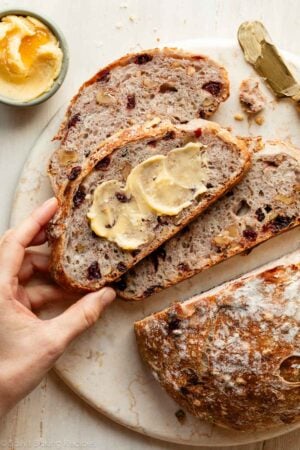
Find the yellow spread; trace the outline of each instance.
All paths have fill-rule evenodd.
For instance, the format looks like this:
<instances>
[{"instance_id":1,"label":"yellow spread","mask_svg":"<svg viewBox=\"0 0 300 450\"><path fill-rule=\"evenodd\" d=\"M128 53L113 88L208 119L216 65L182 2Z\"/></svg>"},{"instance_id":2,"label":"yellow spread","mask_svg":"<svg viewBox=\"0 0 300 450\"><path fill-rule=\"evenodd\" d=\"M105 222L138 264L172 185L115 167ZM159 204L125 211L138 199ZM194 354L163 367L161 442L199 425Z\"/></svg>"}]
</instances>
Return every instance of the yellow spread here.
<instances>
[{"instance_id":1,"label":"yellow spread","mask_svg":"<svg viewBox=\"0 0 300 450\"><path fill-rule=\"evenodd\" d=\"M138 165L130 172L125 185L115 180L110 180L102 183L95 189L92 205L87 215L91 228L97 235L115 243L120 247L127 250L132 250L152 240L154 236L149 226L149 221L156 216L165 215L171 216L176 215L185 208L189 206L198 195L206 191L205 182L207 178L206 160L201 151L203 144L190 142L183 147L171 150L167 156L156 155L147 159Z\"/></svg>"},{"instance_id":2,"label":"yellow spread","mask_svg":"<svg viewBox=\"0 0 300 450\"><path fill-rule=\"evenodd\" d=\"M56 38L46 26L35 18L11 15L4 17L0 23L0 95L19 101L28 101L35 98L49 90L60 73L63 55L62 51Z\"/></svg>"}]
</instances>

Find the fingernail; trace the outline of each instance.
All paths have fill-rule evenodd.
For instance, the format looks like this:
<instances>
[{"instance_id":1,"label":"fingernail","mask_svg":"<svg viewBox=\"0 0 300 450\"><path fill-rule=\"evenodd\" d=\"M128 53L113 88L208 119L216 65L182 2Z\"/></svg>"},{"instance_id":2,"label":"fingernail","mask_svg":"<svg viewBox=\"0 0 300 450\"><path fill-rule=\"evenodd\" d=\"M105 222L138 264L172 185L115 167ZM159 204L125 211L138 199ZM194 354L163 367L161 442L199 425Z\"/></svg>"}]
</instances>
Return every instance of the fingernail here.
<instances>
[{"instance_id":1,"label":"fingernail","mask_svg":"<svg viewBox=\"0 0 300 450\"><path fill-rule=\"evenodd\" d=\"M110 303L115 299L116 295L115 291L111 288L104 288L99 292L100 294L101 300L106 304Z\"/></svg>"},{"instance_id":2,"label":"fingernail","mask_svg":"<svg viewBox=\"0 0 300 450\"><path fill-rule=\"evenodd\" d=\"M57 202L57 201L56 197L53 197L49 199L44 202L43 206L46 207L46 206L48 207L53 204L53 205L55 204L56 206Z\"/></svg>"}]
</instances>

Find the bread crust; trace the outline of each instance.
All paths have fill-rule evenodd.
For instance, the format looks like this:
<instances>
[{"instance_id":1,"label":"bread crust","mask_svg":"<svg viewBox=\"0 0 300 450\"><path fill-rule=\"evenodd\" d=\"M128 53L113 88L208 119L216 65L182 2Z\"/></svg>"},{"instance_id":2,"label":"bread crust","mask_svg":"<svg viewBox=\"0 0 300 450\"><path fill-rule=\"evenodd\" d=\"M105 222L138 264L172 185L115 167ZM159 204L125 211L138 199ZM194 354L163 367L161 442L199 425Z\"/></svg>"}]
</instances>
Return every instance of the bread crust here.
<instances>
[{"instance_id":1,"label":"bread crust","mask_svg":"<svg viewBox=\"0 0 300 450\"><path fill-rule=\"evenodd\" d=\"M82 181L94 168L95 164L110 154L118 147L147 138L153 138L164 135L166 133L177 129L181 131L202 128L206 129L222 138L223 142L233 145L237 152L237 157L241 158L241 165L240 170L237 175L233 177L225 183L216 196L208 198L203 204L198 205L181 223L177 225L176 231L163 236L157 236L155 240L149 245L146 244L140 248L140 252L132 258L131 263L127 266L127 270L173 235L199 214L234 185L239 182L251 165L251 155L246 146L243 142L234 138L228 131L223 129L217 124L200 119L185 125L174 125L168 122L164 122L159 125L150 123L130 128L120 132L103 142L95 153L91 156L83 167L81 173L77 179L69 182L65 190L64 195L59 197L59 211L50 225L48 229L49 240L52 246L51 259L51 272L57 282L68 289L83 292L87 292L96 290L120 277L124 272L116 270L113 275L109 275L94 283L84 286L67 275L63 265L63 258L66 241L66 227L65 223L72 208L73 195Z\"/></svg>"},{"instance_id":2,"label":"bread crust","mask_svg":"<svg viewBox=\"0 0 300 450\"><path fill-rule=\"evenodd\" d=\"M151 369L155 377L171 397L190 413L201 419L210 421L222 427L245 431L256 430L295 422L300 419L299 403L300 399L300 324L299 320L300 302L300 267L298 250L294 263L284 265L274 262L272 268L248 275L182 303L177 303L169 308L135 323L135 332L139 351L143 359Z\"/></svg>"},{"instance_id":3,"label":"bread crust","mask_svg":"<svg viewBox=\"0 0 300 450\"><path fill-rule=\"evenodd\" d=\"M300 215L298 214L290 223L280 229L277 230L270 227L265 230L260 230L254 240L243 239L239 246L237 246L228 249L215 255L213 259L210 259L208 263L199 268L192 268L184 270L172 279L170 278L164 279L160 286L154 284L154 285L147 295L147 286L145 286L145 290L143 295L137 295L121 290L117 288L118 296L128 301L137 301L142 300L160 291L192 277L197 274L212 267L217 264L234 256L255 247L261 243L300 225ZM257 152L256 156L272 154L272 155L281 154L286 154L292 157L298 161L300 171L300 154L298 150L284 142L276 140L268 142L275 147L268 147L268 150L263 149ZM136 267L138 277L138 266L137 269Z\"/></svg>"}]
</instances>

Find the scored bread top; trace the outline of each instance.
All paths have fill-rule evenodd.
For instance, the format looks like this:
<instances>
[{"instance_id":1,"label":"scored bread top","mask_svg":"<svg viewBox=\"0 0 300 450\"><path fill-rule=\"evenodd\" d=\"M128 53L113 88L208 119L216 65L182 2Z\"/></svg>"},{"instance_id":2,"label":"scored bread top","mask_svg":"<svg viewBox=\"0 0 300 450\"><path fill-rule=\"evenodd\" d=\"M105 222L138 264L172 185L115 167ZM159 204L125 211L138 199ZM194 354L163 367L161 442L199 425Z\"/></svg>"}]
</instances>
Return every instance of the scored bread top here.
<instances>
[{"instance_id":1,"label":"scored bread top","mask_svg":"<svg viewBox=\"0 0 300 450\"><path fill-rule=\"evenodd\" d=\"M71 102L56 138L62 140L59 149L53 153L49 166L49 173L55 193L61 192L67 181L68 176L72 176L72 169L81 165L85 159L97 149L101 141L109 137L115 132L158 116L162 118L166 118L175 123L183 123L199 117L208 118L229 95L229 83L226 70L208 57L189 53L174 49L155 49L125 56L104 68L82 86Z\"/></svg>"},{"instance_id":2,"label":"scored bread top","mask_svg":"<svg viewBox=\"0 0 300 450\"><path fill-rule=\"evenodd\" d=\"M300 224L300 152L281 141L266 143L264 148L253 155L253 161L250 170L240 183L187 226L149 256L145 258L125 274L115 284L119 296L129 300L140 300L161 290L186 279L228 258L254 246L274 236Z\"/></svg>"},{"instance_id":3,"label":"scored bread top","mask_svg":"<svg viewBox=\"0 0 300 450\"><path fill-rule=\"evenodd\" d=\"M250 154L242 141L236 139L228 132L215 123L199 119L184 125L175 125L167 123L138 126L124 131L107 140L89 160L74 180L69 182L64 197L61 201L60 209L49 228L49 233L52 244L52 273L58 282L69 288L80 290L93 291L118 278L137 262L164 242L240 180L250 165ZM112 179L125 183L130 170L153 155L166 155L173 149L188 142L198 142L204 145L201 151L206 160L208 179L207 190L192 201L190 205L174 216L152 216L146 224L154 235L153 240L132 251L123 250L116 244L94 234L88 224L87 213L93 200L93 193L96 187L103 182Z\"/></svg>"},{"instance_id":4,"label":"scored bread top","mask_svg":"<svg viewBox=\"0 0 300 450\"><path fill-rule=\"evenodd\" d=\"M141 355L150 367L155 377L172 397L185 409L196 416L224 427L245 431L259 429L269 426L288 424L300 419L300 268L298 251L297 262L284 266L278 266L257 275L251 275L227 284L181 304L177 303L164 311L152 315L136 323L135 329L138 346Z\"/></svg>"}]
</instances>

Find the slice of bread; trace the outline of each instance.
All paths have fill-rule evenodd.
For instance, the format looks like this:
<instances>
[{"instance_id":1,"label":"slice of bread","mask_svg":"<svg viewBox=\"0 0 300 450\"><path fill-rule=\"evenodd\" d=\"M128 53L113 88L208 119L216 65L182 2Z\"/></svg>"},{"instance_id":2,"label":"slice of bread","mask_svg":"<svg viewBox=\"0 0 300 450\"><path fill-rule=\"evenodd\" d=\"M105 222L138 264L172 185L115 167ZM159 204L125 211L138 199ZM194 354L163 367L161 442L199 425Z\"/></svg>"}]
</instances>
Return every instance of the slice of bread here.
<instances>
[{"instance_id":1,"label":"slice of bread","mask_svg":"<svg viewBox=\"0 0 300 450\"><path fill-rule=\"evenodd\" d=\"M245 178L231 191L175 236L142 261L126 274L116 284L120 296L129 300L139 300L188 278L230 257L251 248L268 239L300 224L300 151L280 142L275 143L267 143L264 149L254 154L252 166Z\"/></svg>"},{"instance_id":2,"label":"slice of bread","mask_svg":"<svg viewBox=\"0 0 300 450\"><path fill-rule=\"evenodd\" d=\"M135 323L135 332L140 354L150 368L154 375L170 396L183 408L200 419L207 420L223 427L244 431L292 423L300 419L300 341L299 337L300 323L300 256L299 251L285 259L291 261L285 265L279 260L268 270L262 269L180 304L176 303L169 308Z\"/></svg>"},{"instance_id":3,"label":"slice of bread","mask_svg":"<svg viewBox=\"0 0 300 450\"><path fill-rule=\"evenodd\" d=\"M115 280L135 264L182 228L240 180L250 166L251 156L244 142L233 137L229 132L212 122L199 119L184 125L174 125L169 122L158 125L150 124L136 127L123 131L104 142L93 156L89 158L86 164L74 180L69 182L58 213L49 228L49 235L52 242L52 272L57 282L69 288L85 291L96 290L107 283ZM188 142L198 142L202 144L201 154L205 161L207 180L205 191L192 200L190 204L175 215L152 216L147 222L147 229L154 235L149 242L132 251L122 249L115 243L94 234L89 225L87 214L93 201L93 192L98 185L109 180L116 180L124 185L133 168L155 155L166 155L174 148L182 147Z\"/></svg>"},{"instance_id":4,"label":"slice of bread","mask_svg":"<svg viewBox=\"0 0 300 450\"><path fill-rule=\"evenodd\" d=\"M127 55L109 65L101 70L81 87L71 102L64 121L56 137L61 143L59 149L53 153L49 166L49 173L55 193L60 192L67 182L68 177L73 177L72 169L81 165L87 157L97 149L101 141L109 137L114 133L138 123L142 123L154 117L166 118L175 123L184 123L196 118L208 118L229 95L229 83L226 70L208 57L189 53L174 49L165 48L161 50L157 49Z\"/></svg>"}]
</instances>

